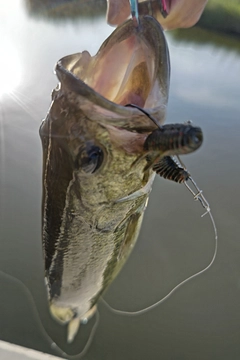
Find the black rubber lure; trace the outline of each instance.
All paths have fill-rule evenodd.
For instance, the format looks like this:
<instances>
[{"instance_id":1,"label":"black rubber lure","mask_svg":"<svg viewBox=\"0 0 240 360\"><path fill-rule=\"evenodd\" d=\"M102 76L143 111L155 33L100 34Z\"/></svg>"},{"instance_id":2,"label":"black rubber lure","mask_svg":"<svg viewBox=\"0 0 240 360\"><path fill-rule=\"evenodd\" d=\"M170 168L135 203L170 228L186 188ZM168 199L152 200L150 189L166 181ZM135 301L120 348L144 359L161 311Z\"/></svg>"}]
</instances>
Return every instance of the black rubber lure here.
<instances>
[{"instance_id":1,"label":"black rubber lure","mask_svg":"<svg viewBox=\"0 0 240 360\"><path fill-rule=\"evenodd\" d=\"M193 126L189 123L185 124L170 124L164 125L157 129L152 132L147 138L144 144L145 151L156 151L161 154L168 155L177 155L188 154L197 150L201 146L203 139L203 135L201 129Z\"/></svg>"},{"instance_id":2,"label":"black rubber lure","mask_svg":"<svg viewBox=\"0 0 240 360\"><path fill-rule=\"evenodd\" d=\"M166 179L181 183L186 182L191 175L172 158L175 156L192 153L200 147L203 141L203 134L201 128L192 126L190 122L183 124L168 124L161 126L159 126L156 120L145 110L133 104L129 104L125 106L135 107L148 116L158 127L158 128L148 135L145 141L144 146L147 155L146 156L147 163L145 170L152 168L157 174Z\"/></svg>"},{"instance_id":3,"label":"black rubber lure","mask_svg":"<svg viewBox=\"0 0 240 360\"><path fill-rule=\"evenodd\" d=\"M171 156L164 156L164 157L160 159L157 163L153 165L152 169L160 176L166 179L174 181L178 183L183 183L189 179L190 175L188 171L178 165Z\"/></svg>"}]
</instances>

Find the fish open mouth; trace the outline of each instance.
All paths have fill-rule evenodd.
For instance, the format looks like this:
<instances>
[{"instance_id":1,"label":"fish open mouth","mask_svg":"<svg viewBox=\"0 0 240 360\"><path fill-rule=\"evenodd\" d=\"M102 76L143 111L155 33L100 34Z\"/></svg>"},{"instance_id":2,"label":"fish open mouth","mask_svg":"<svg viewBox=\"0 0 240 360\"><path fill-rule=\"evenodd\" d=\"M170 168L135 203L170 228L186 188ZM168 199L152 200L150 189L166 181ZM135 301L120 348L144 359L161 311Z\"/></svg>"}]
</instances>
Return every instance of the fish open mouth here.
<instances>
[{"instance_id":1,"label":"fish open mouth","mask_svg":"<svg viewBox=\"0 0 240 360\"><path fill-rule=\"evenodd\" d=\"M106 47L96 58L94 66L96 71L92 73L93 75L86 78L85 82L95 90L109 100L115 103L123 106L129 103L135 104L141 107L145 106L146 101L149 96L154 80L155 71L154 56L153 52L145 42L139 40L135 33L122 41L115 44L109 49Z\"/></svg>"},{"instance_id":2,"label":"fish open mouth","mask_svg":"<svg viewBox=\"0 0 240 360\"><path fill-rule=\"evenodd\" d=\"M61 82L63 82L63 72L65 73L64 80L66 80L66 74L69 78L69 84L75 82L76 93L83 95L83 91L81 87L85 86L84 91L84 96L90 98L98 105L118 112L115 108L113 110L113 104L124 106L131 103L143 108L151 109L162 106L166 106L168 97L170 70L168 50L166 41L161 26L156 20L149 16L140 17L140 23L139 28L135 26L132 20L129 20L116 29L102 45L96 55L92 57L87 51L65 57L58 62L56 69L57 74ZM113 103L111 105L106 105L106 101ZM93 96L90 92L89 87L94 94L94 101Z\"/></svg>"}]
</instances>

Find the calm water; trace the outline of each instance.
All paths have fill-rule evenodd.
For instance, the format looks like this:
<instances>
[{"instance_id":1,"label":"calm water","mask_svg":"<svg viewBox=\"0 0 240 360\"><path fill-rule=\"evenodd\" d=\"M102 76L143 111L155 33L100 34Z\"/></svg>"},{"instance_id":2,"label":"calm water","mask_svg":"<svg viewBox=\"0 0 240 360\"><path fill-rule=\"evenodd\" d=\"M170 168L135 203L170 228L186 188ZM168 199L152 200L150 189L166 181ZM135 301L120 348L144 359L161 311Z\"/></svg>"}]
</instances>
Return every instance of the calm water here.
<instances>
[{"instance_id":1,"label":"calm water","mask_svg":"<svg viewBox=\"0 0 240 360\"><path fill-rule=\"evenodd\" d=\"M176 35L168 34L172 68L170 97L167 121L172 123L192 120L204 130L204 145L197 153L183 158L189 170L210 203L219 232L219 248L215 263L208 271L179 288L167 301L148 313L135 317L126 317L113 314L103 304L99 304L100 322L90 348L84 359L94 360L151 359L172 360L240 359L240 289L239 192L240 82L240 53L238 41L198 30L188 30L190 40ZM51 346L52 340L70 354L77 354L83 347L94 321L82 327L73 345L66 345L66 330L51 319L48 313L44 286L41 241L41 147L38 130L50 104L50 95L57 82L52 70L57 60L66 55L87 49L92 55L96 52L103 41L112 31L103 17L62 22L54 22L29 16L25 9L23 1L16 0L1 3L0 18L0 37L1 47L0 70L0 199L0 339L55 354L61 354ZM116 308L133 311L144 308L163 297L178 283L208 265L213 255L214 247L214 236L209 217L201 218L202 210L200 204L195 202L184 186L168 182L159 178L155 182L139 240L133 253L119 276L112 285L105 297L110 304Z\"/></svg>"}]
</instances>

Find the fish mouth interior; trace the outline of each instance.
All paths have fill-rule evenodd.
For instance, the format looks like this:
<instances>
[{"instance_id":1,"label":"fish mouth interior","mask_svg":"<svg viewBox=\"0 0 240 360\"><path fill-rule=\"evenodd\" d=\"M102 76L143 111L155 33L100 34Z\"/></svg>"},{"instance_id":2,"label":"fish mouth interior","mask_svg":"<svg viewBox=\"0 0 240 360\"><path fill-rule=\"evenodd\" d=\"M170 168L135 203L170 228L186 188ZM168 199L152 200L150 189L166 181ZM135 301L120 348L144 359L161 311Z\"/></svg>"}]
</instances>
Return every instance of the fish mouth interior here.
<instances>
[{"instance_id":1,"label":"fish mouth interior","mask_svg":"<svg viewBox=\"0 0 240 360\"><path fill-rule=\"evenodd\" d=\"M140 107L148 109L157 114L159 119L163 120L168 99L170 71L169 55L166 41L160 24L150 16L143 16L137 29L131 19L124 23L113 32L104 42L96 55L92 57L87 51L63 57L57 64L56 69L57 75L63 87L65 86L72 90L86 100L96 103L101 107L114 109L114 113L125 111L117 105L124 106L128 104L134 104Z\"/></svg>"},{"instance_id":2,"label":"fish mouth interior","mask_svg":"<svg viewBox=\"0 0 240 360\"><path fill-rule=\"evenodd\" d=\"M93 58L86 50L81 54L75 55L66 61L67 69L102 96L115 103L123 106L127 104L132 103L141 107L145 106L153 87L156 76L156 55L152 47L148 45L147 40L140 37L135 32L122 39L118 39L108 42L102 46L97 54Z\"/></svg>"},{"instance_id":3,"label":"fish mouth interior","mask_svg":"<svg viewBox=\"0 0 240 360\"><path fill-rule=\"evenodd\" d=\"M93 62L89 67L84 82L110 101L123 106L127 104L132 103L141 107L144 107L147 99L151 91L154 79L154 56L153 52L142 39L137 38L135 33L126 39L113 45L110 49L106 48L99 52L93 60Z\"/></svg>"}]
</instances>

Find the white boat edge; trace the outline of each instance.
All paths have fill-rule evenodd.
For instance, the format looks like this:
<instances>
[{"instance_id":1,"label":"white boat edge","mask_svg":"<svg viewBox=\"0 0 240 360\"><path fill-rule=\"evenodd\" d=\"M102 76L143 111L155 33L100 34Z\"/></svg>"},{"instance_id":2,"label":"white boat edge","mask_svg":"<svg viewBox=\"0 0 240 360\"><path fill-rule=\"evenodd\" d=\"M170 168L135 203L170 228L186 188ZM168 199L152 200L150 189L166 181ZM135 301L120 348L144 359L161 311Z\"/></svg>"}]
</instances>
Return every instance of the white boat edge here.
<instances>
[{"instance_id":1,"label":"white boat edge","mask_svg":"<svg viewBox=\"0 0 240 360\"><path fill-rule=\"evenodd\" d=\"M0 359L3 360L11 360L15 359L22 360L55 360L64 359L48 354L35 350L27 348L14 344L10 343L0 340Z\"/></svg>"}]
</instances>

